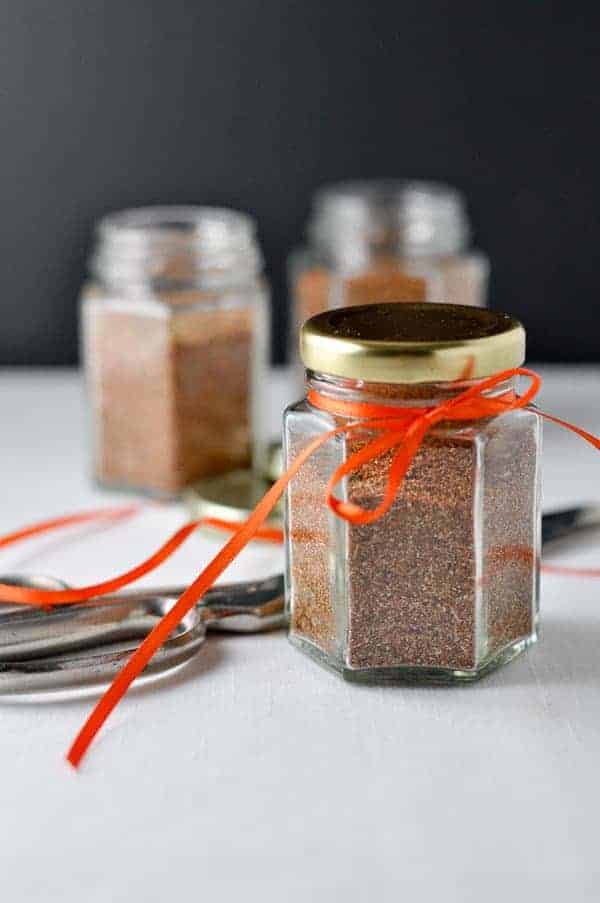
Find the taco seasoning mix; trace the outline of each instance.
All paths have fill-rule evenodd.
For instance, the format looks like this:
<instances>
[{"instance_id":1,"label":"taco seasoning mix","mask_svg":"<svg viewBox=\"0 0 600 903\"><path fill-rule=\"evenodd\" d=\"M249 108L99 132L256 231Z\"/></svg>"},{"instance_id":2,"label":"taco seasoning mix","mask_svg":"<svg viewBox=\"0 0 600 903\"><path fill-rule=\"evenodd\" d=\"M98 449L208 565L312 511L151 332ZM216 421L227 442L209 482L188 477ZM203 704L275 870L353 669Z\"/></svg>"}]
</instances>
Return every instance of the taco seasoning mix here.
<instances>
[{"instance_id":1,"label":"taco seasoning mix","mask_svg":"<svg viewBox=\"0 0 600 903\"><path fill-rule=\"evenodd\" d=\"M335 515L325 503L327 480L346 459L380 434L369 428L333 437L311 457L291 483L286 503L287 593L291 643L350 680L378 681L397 680L469 681L512 658L536 639L540 537L540 420L532 410L522 409L479 420L439 422L427 433L388 512L370 524L354 525ZM288 464L313 438L358 418L348 415L345 402L364 402L403 410L436 406L484 378L522 364L526 337L520 323L506 315L463 306L391 303L343 309L318 315L303 326L301 345L308 394L327 401L327 411L306 398L286 411L285 452ZM392 453L388 451L346 476L336 495L365 509L376 508L384 494ZM511 379L487 392L491 398L515 389Z\"/></svg>"}]
</instances>

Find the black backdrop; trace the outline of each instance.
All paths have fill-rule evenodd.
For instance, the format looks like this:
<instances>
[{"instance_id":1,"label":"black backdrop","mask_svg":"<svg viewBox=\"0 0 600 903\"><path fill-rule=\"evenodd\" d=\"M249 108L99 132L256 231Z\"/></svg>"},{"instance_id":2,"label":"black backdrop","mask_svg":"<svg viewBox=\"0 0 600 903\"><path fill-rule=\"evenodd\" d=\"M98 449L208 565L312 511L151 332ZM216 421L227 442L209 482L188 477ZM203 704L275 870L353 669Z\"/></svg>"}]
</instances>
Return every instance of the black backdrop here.
<instances>
[{"instance_id":1,"label":"black backdrop","mask_svg":"<svg viewBox=\"0 0 600 903\"><path fill-rule=\"evenodd\" d=\"M202 202L238 207L256 213L274 287L276 354L281 356L285 321L284 255L301 236L311 190L324 181L353 177L400 176L436 178L454 183L468 194L478 245L490 253L493 266L492 305L518 314L528 326L530 359L600 360L597 313L599 156L598 43L600 5L528 0L501 3L422 0L107 0L3 0L0 9L0 85L2 228L0 363L69 363L76 360L76 301L94 219L106 211L135 204Z\"/></svg>"}]
</instances>

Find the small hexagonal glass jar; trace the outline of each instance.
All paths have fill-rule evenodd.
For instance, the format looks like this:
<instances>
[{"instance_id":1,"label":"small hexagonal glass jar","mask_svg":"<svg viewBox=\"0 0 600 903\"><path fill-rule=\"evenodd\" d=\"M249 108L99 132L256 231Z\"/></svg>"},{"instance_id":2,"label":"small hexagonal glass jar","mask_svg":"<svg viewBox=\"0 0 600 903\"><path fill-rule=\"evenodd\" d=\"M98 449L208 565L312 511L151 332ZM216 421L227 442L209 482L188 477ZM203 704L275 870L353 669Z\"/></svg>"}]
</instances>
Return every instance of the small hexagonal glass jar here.
<instances>
[{"instance_id":1,"label":"small hexagonal glass jar","mask_svg":"<svg viewBox=\"0 0 600 903\"><path fill-rule=\"evenodd\" d=\"M253 218L238 211L207 207L153 207L121 211L104 217L98 225L94 252L90 264L91 280L84 286L81 298L82 351L90 404L94 476L103 486L174 497L198 480L249 466L264 470L268 435L263 391L268 363L269 339L269 291Z\"/></svg>"},{"instance_id":2,"label":"small hexagonal glass jar","mask_svg":"<svg viewBox=\"0 0 600 903\"><path fill-rule=\"evenodd\" d=\"M437 183L395 180L368 180L337 183L323 187L314 194L305 245L294 250L290 256L289 271L292 306L291 353L295 361L300 327L306 319L328 309L386 301L452 302L466 305L486 306L489 261L482 252L471 247L471 227L464 197L455 187Z\"/></svg>"},{"instance_id":3,"label":"small hexagonal glass jar","mask_svg":"<svg viewBox=\"0 0 600 903\"><path fill-rule=\"evenodd\" d=\"M524 408L470 421L443 420L427 431L388 512L371 523L353 524L339 517L326 505L327 485L336 469L381 434L365 419L365 428L334 435L309 458L288 490L286 506L287 595L291 643L352 681L470 681L514 657L536 639L540 542L540 421L534 410ZM381 305L328 312L312 319L303 328L302 351L307 368L307 397L286 411L284 435L287 464L313 440L356 419L356 404L397 410L399 417L433 409L487 377L523 363L524 333L519 323L504 315L452 305ZM388 450L345 476L337 491L339 498L368 510L375 508L384 496L393 452ZM506 379L484 394L501 400L515 395L515 379Z\"/></svg>"}]
</instances>

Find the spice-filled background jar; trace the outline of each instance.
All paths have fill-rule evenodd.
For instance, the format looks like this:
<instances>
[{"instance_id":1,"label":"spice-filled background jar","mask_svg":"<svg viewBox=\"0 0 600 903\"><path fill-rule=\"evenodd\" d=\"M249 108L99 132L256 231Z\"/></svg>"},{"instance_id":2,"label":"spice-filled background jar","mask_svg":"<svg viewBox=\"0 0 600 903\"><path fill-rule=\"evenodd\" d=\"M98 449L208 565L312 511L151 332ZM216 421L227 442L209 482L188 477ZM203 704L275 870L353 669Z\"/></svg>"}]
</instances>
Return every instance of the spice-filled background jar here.
<instances>
[{"instance_id":1,"label":"spice-filled background jar","mask_svg":"<svg viewBox=\"0 0 600 903\"><path fill-rule=\"evenodd\" d=\"M361 525L346 521L326 506L327 484L335 470L382 433L369 426L330 438L303 466L288 488L286 511L287 596L291 642L313 657L353 680L469 680L512 658L536 639L540 542L539 417L526 408L466 421L442 420L426 433L390 509L378 519ZM301 348L306 371L307 398L286 410L284 436L287 465L313 440L333 429L363 418L356 404L368 405L363 416L396 417L413 417L416 409L432 409L485 378L520 365L524 357L524 329L508 315L463 306L410 303L373 305L327 312L309 320L302 329ZM393 451L388 451L347 474L336 491L339 498L371 511L383 499ZM485 392L484 398L513 398L514 380L508 380Z\"/></svg>"},{"instance_id":2,"label":"spice-filled background jar","mask_svg":"<svg viewBox=\"0 0 600 903\"><path fill-rule=\"evenodd\" d=\"M470 227L463 196L458 190L442 184L413 181L366 181L334 184L323 188L314 195L307 235L307 246L292 253L289 267L292 302L291 359L296 360L299 329L306 319L327 309L385 301L449 302L485 307L489 266L487 259L481 252L470 250Z\"/></svg>"},{"instance_id":3,"label":"spice-filled background jar","mask_svg":"<svg viewBox=\"0 0 600 903\"><path fill-rule=\"evenodd\" d=\"M245 214L226 209L203 207L159 207L128 210L107 216L99 222L90 267L91 279L82 292L82 345L92 415L94 470L98 482L171 496L198 479L253 464L260 467L264 449L259 388L264 382L269 352L269 296L253 220Z\"/></svg>"}]
</instances>

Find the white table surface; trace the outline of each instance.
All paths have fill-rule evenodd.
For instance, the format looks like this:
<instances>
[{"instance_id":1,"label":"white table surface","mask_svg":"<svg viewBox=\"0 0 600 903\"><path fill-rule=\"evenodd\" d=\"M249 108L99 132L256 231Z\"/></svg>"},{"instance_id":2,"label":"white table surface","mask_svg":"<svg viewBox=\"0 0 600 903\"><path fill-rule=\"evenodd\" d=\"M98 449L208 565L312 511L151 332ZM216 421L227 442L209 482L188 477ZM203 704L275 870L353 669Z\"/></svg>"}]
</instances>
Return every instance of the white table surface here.
<instances>
[{"instance_id":1,"label":"white table surface","mask_svg":"<svg viewBox=\"0 0 600 903\"><path fill-rule=\"evenodd\" d=\"M210 639L197 660L168 682L132 691L112 716L78 774L65 763L64 754L93 701L0 705L0 885L2 900L77 901L234 900L238 894L251 901L454 901L519 899L592 900L600 890L599 826L600 822L600 581L546 576L543 580L543 635L538 647L478 684L464 688L373 688L348 685L291 649L282 634ZM2 532L43 517L123 499L94 490L86 476L85 419L79 378L73 371L0 372ZM130 566L158 545L186 516L176 507L153 511L120 527L45 538L0 552L0 570L30 569L88 583ZM600 460L593 448L551 425L545 435L545 507L600 499ZM546 377L542 400L547 409L600 433L600 368L542 368ZM189 580L218 546L196 536L160 571L160 582ZM258 544L233 566L227 578L274 571L280 567L280 551ZM600 564L600 539L568 553L568 561Z\"/></svg>"}]
</instances>

